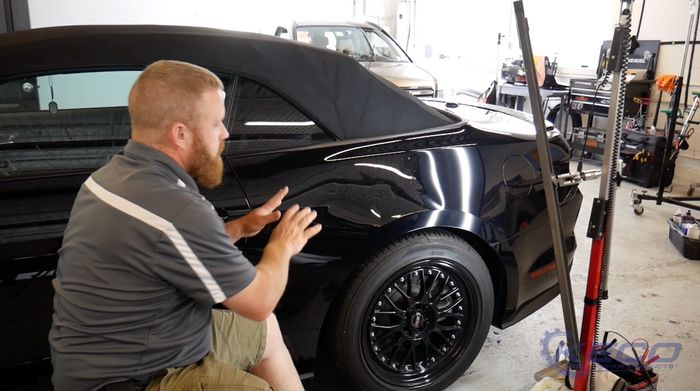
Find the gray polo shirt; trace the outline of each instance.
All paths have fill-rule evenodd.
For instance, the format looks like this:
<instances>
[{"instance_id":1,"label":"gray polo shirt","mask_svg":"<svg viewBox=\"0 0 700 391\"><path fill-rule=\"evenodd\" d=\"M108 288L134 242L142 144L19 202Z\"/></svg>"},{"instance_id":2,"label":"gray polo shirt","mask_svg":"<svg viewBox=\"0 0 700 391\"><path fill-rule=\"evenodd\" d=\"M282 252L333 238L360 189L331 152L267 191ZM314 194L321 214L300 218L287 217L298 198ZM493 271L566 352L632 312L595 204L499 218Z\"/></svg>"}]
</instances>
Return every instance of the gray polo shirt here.
<instances>
[{"instance_id":1,"label":"gray polo shirt","mask_svg":"<svg viewBox=\"0 0 700 391\"><path fill-rule=\"evenodd\" d=\"M212 205L200 195L194 180L176 163L162 152L130 140L123 155L115 156L110 163L96 172L82 185L74 205L59 254L57 274L53 283L55 290L53 323L49 336L54 371L53 382L56 391L96 390L106 384L132 379L146 381L161 369L188 365L201 359L208 353L211 336L211 306L234 295L249 285L256 275L255 268L232 243Z\"/></svg>"}]
</instances>

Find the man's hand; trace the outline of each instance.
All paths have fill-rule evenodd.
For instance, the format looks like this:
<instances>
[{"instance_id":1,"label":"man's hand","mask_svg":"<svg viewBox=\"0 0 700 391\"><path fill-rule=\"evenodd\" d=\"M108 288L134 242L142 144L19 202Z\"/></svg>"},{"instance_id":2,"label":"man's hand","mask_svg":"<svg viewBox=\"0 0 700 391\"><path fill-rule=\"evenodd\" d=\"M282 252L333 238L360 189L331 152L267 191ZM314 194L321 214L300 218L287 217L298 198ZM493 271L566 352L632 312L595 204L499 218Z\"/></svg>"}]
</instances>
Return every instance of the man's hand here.
<instances>
[{"instance_id":1,"label":"man's hand","mask_svg":"<svg viewBox=\"0 0 700 391\"><path fill-rule=\"evenodd\" d=\"M225 224L226 232L230 236L233 244L241 238L254 236L260 232L266 225L275 222L279 220L281 216L281 212L276 210L281 204L283 199L288 193L288 187L285 187L263 205L241 218Z\"/></svg>"},{"instance_id":2,"label":"man's hand","mask_svg":"<svg viewBox=\"0 0 700 391\"><path fill-rule=\"evenodd\" d=\"M283 251L288 259L300 252L310 238L321 232L321 225L319 224L309 227L309 226L317 216L317 212L312 210L308 207L301 209L295 204L287 210L280 222L274 230L269 240L267 248L275 247Z\"/></svg>"},{"instance_id":3,"label":"man's hand","mask_svg":"<svg viewBox=\"0 0 700 391\"><path fill-rule=\"evenodd\" d=\"M243 290L223 302L224 306L250 319L261 321L265 320L272 312L284 292L287 282L291 257L299 253L310 238L321 232L321 224L308 227L316 217L317 213L308 207L300 209L298 205L293 205L287 210L272 234L259 262L255 267L257 272L254 280ZM286 188L277 196L286 194Z\"/></svg>"}]
</instances>

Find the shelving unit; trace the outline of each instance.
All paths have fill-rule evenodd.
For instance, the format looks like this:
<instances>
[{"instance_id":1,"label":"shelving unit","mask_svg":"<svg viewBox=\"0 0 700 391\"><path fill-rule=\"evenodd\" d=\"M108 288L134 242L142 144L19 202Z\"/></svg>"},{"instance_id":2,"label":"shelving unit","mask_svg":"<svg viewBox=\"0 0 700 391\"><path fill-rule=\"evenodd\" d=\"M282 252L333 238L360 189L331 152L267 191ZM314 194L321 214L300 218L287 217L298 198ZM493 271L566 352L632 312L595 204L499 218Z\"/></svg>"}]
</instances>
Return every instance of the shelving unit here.
<instances>
[{"instance_id":1,"label":"shelving unit","mask_svg":"<svg viewBox=\"0 0 700 391\"><path fill-rule=\"evenodd\" d=\"M586 146L585 151L594 154L603 154L605 146L605 129L593 128L593 121L595 117L607 118L610 105L610 91L601 89L596 93L596 79L572 79L570 86L569 107L570 115L578 115L587 117L585 126L571 128L570 134L565 134L573 150L583 150L584 143ZM632 82L627 85L624 109L624 118L644 118L646 114L646 106L635 103L634 98L649 98L651 84L653 84L653 80L649 81L640 81ZM587 139L585 136L586 126L590 127ZM634 131L631 125L627 131Z\"/></svg>"}]
</instances>

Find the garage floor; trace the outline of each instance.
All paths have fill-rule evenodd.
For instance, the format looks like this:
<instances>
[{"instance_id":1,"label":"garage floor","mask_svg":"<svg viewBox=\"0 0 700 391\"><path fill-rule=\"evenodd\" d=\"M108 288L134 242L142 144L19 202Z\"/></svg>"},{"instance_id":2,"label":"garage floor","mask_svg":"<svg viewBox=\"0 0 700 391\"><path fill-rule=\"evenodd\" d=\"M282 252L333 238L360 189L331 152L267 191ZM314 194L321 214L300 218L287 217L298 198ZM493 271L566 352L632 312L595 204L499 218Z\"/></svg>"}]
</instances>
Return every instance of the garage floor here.
<instances>
[{"instance_id":1,"label":"garage floor","mask_svg":"<svg viewBox=\"0 0 700 391\"><path fill-rule=\"evenodd\" d=\"M615 330L631 341L636 338L645 338L653 345L659 343L678 343L682 346L679 357L674 361L672 369L658 369L660 390L695 390L700 376L697 365L700 355L699 335L700 317L700 261L690 261L682 257L669 240L666 219L674 214L678 207L668 204L657 205L652 201L642 201L645 211L642 216L636 216L630 206L629 192L634 188L644 189L629 182L623 182L616 196L609 288L610 299L603 303L600 339L604 330ZM540 342L545 336L545 332L553 333L557 329L564 330L561 300L557 298L532 316L506 330L491 329L484 348L470 368L448 391L527 391L535 384L534 374L548 365L542 353L543 348ZM581 185L584 202L576 229L578 248L571 276L579 328L580 327L590 251L591 240L585 236L593 198L597 197L600 181L596 180ZM674 179L674 195L683 196L691 182L700 181L700 162L688 159L679 158ZM674 348L660 348L656 353L663 357L672 357ZM548 345L550 356L555 351L556 341ZM597 168L594 162L583 169ZM700 212L693 211L693 215L700 218Z\"/></svg>"}]
</instances>

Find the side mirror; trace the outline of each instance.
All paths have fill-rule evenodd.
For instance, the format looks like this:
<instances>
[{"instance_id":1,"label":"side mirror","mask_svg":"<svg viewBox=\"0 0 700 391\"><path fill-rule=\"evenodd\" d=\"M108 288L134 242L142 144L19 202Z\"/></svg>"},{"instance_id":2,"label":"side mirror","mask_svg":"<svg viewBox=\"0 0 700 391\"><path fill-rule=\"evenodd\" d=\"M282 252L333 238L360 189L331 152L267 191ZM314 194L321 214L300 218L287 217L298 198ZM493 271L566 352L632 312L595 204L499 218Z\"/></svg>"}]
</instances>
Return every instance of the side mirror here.
<instances>
[{"instance_id":1,"label":"side mirror","mask_svg":"<svg viewBox=\"0 0 700 391\"><path fill-rule=\"evenodd\" d=\"M282 34L288 35L288 31L287 28L280 26L278 26L274 34L275 36L282 37Z\"/></svg>"}]
</instances>

